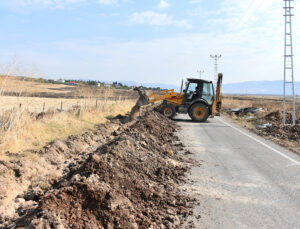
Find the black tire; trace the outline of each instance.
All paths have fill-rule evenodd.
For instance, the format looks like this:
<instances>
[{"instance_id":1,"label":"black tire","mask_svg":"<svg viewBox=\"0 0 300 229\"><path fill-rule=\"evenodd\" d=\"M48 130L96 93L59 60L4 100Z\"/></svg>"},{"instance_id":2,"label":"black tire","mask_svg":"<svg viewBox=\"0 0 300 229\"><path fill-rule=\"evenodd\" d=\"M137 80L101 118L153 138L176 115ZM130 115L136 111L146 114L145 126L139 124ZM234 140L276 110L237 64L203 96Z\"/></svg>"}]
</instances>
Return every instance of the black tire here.
<instances>
[{"instance_id":1,"label":"black tire","mask_svg":"<svg viewBox=\"0 0 300 229\"><path fill-rule=\"evenodd\" d=\"M193 121L200 122L204 122L208 119L209 115L209 111L207 106L201 103L197 103L193 105L192 105L190 109L189 110L189 115Z\"/></svg>"},{"instance_id":2,"label":"black tire","mask_svg":"<svg viewBox=\"0 0 300 229\"><path fill-rule=\"evenodd\" d=\"M164 104L160 110L161 114L162 114L166 117L172 119L176 114L176 109L174 105L170 104Z\"/></svg>"}]
</instances>

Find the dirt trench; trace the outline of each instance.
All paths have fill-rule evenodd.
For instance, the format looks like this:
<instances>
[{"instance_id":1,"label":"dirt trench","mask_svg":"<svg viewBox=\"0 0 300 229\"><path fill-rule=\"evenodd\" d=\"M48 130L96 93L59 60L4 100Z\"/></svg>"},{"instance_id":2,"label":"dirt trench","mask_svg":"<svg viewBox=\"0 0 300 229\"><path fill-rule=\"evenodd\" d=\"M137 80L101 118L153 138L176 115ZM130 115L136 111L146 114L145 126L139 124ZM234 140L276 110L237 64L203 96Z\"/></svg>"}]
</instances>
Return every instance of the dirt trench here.
<instances>
[{"instance_id":1,"label":"dirt trench","mask_svg":"<svg viewBox=\"0 0 300 229\"><path fill-rule=\"evenodd\" d=\"M1 228L14 228L18 227L33 228L179 228L186 217L192 214L192 210L195 200L180 191L179 187L184 181L185 174L192 163L184 159L183 155L184 147L176 135L178 128L176 124L155 111L151 111L135 122L124 124L117 123L118 128L109 135L98 132L103 141L95 147L87 154L74 160L65 167L60 179L54 179L52 184L45 191L38 188L34 189L33 186L20 197L22 202L16 209L14 217L5 219ZM64 160L60 160L61 154L67 154L80 153L81 149L76 147L68 147L77 140L74 135L69 144L65 143L61 146L57 145L47 159L55 164L59 164ZM86 138L93 142L94 134ZM44 150L48 152L54 147L48 146L50 148ZM105 142L102 138L106 138L109 136ZM64 146L68 146L65 150Z\"/></svg>"}]
</instances>

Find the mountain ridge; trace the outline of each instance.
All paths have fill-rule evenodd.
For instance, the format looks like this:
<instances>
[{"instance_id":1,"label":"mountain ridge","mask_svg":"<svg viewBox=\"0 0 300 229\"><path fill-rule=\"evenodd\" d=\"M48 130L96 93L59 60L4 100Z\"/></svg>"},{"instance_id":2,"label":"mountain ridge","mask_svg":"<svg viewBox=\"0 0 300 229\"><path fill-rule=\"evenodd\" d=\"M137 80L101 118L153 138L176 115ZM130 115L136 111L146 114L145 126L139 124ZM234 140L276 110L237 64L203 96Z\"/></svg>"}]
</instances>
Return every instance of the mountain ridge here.
<instances>
[{"instance_id":1,"label":"mountain ridge","mask_svg":"<svg viewBox=\"0 0 300 229\"><path fill-rule=\"evenodd\" d=\"M224 84L222 90L224 94L238 94L259 95L282 95L283 93L283 82L282 80L278 80L276 81L247 81L243 82L235 83ZM298 81L296 82L295 83L295 95L300 95L300 82ZM288 89L286 90L287 94L291 94L291 89L286 88Z\"/></svg>"}]
</instances>

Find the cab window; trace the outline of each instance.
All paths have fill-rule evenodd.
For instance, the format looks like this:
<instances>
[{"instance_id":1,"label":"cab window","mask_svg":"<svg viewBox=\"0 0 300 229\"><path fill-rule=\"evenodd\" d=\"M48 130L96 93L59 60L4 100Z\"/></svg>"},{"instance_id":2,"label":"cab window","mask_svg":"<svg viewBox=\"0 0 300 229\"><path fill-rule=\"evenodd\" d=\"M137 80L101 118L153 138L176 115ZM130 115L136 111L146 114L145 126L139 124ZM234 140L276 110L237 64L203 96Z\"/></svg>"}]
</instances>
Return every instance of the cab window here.
<instances>
[{"instance_id":1,"label":"cab window","mask_svg":"<svg viewBox=\"0 0 300 229\"><path fill-rule=\"evenodd\" d=\"M188 94L193 93L196 91L196 87L199 85L196 83L190 83L188 88L187 91Z\"/></svg>"},{"instance_id":2,"label":"cab window","mask_svg":"<svg viewBox=\"0 0 300 229\"><path fill-rule=\"evenodd\" d=\"M207 104L212 104L213 100L213 97L214 95L212 83L203 83L203 87L202 98L204 99L209 103Z\"/></svg>"}]
</instances>

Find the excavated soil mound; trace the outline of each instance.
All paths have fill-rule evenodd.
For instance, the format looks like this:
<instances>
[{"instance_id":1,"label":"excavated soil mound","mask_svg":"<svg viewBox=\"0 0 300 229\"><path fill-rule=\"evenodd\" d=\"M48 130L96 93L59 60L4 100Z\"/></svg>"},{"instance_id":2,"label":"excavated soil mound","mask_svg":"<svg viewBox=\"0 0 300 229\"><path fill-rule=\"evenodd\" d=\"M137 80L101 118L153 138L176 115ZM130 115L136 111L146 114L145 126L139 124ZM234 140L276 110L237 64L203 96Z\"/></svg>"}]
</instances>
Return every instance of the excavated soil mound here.
<instances>
[{"instance_id":1,"label":"excavated soil mound","mask_svg":"<svg viewBox=\"0 0 300 229\"><path fill-rule=\"evenodd\" d=\"M114 139L98 148L86 159L69 165L62 179L58 180L49 191L44 194L27 196L27 201L33 201L33 204L18 209L19 218L10 223L6 228L17 227L44 228L178 228L182 222L183 218L190 214L194 200L180 192L178 187L183 181L184 175L188 169L188 164L181 156L182 145L174 134L177 128L173 122L156 112L150 112L133 124L122 131L116 131Z\"/></svg>"},{"instance_id":2,"label":"excavated soil mound","mask_svg":"<svg viewBox=\"0 0 300 229\"><path fill-rule=\"evenodd\" d=\"M276 124L279 125L282 123L283 117L283 113L278 110L273 112L272 112L265 116L264 119L265 120L270 122L276 125ZM286 118L286 122L288 123L292 123L292 115L289 113L287 113ZM300 119L296 120L296 124L300 124L300 120L298 120Z\"/></svg>"},{"instance_id":3,"label":"excavated soil mound","mask_svg":"<svg viewBox=\"0 0 300 229\"><path fill-rule=\"evenodd\" d=\"M299 141L300 141L300 125L290 126L284 126L273 124L272 126L260 131L260 134L264 136L272 136L278 139L284 140Z\"/></svg>"},{"instance_id":4,"label":"excavated soil mound","mask_svg":"<svg viewBox=\"0 0 300 229\"><path fill-rule=\"evenodd\" d=\"M6 155L12 159L8 160L0 160L0 227L10 219L17 217L16 211L20 206L24 205L24 198L19 198L30 186L32 191L28 195L32 195L31 193L43 193L52 184L54 180L58 179L62 176L64 168L70 163L85 157L102 144L111 140L112 135L116 131L122 130L127 124L122 125L118 120L114 120L105 124L101 124L94 130L87 131L80 135L73 135L64 141L56 140L49 144L39 151L35 152L32 152L32 160L24 159L21 154L16 154L12 152L6 152Z\"/></svg>"},{"instance_id":5,"label":"excavated soil mound","mask_svg":"<svg viewBox=\"0 0 300 229\"><path fill-rule=\"evenodd\" d=\"M270 126L265 129L259 130L259 133L263 136L271 136L281 140L300 141L300 129L299 120L296 121L297 125L293 126L289 126L289 125L285 126L281 125L282 123L283 116L281 112L277 110L277 111L269 113L269 114L264 117L265 122L269 122L273 125L271 126ZM287 123L292 123L292 118L291 114L287 114Z\"/></svg>"},{"instance_id":6,"label":"excavated soil mound","mask_svg":"<svg viewBox=\"0 0 300 229\"><path fill-rule=\"evenodd\" d=\"M278 110L273 112L272 112L268 114L264 117L264 119L271 122L275 122L279 123L282 122L282 115L280 111Z\"/></svg>"}]
</instances>

